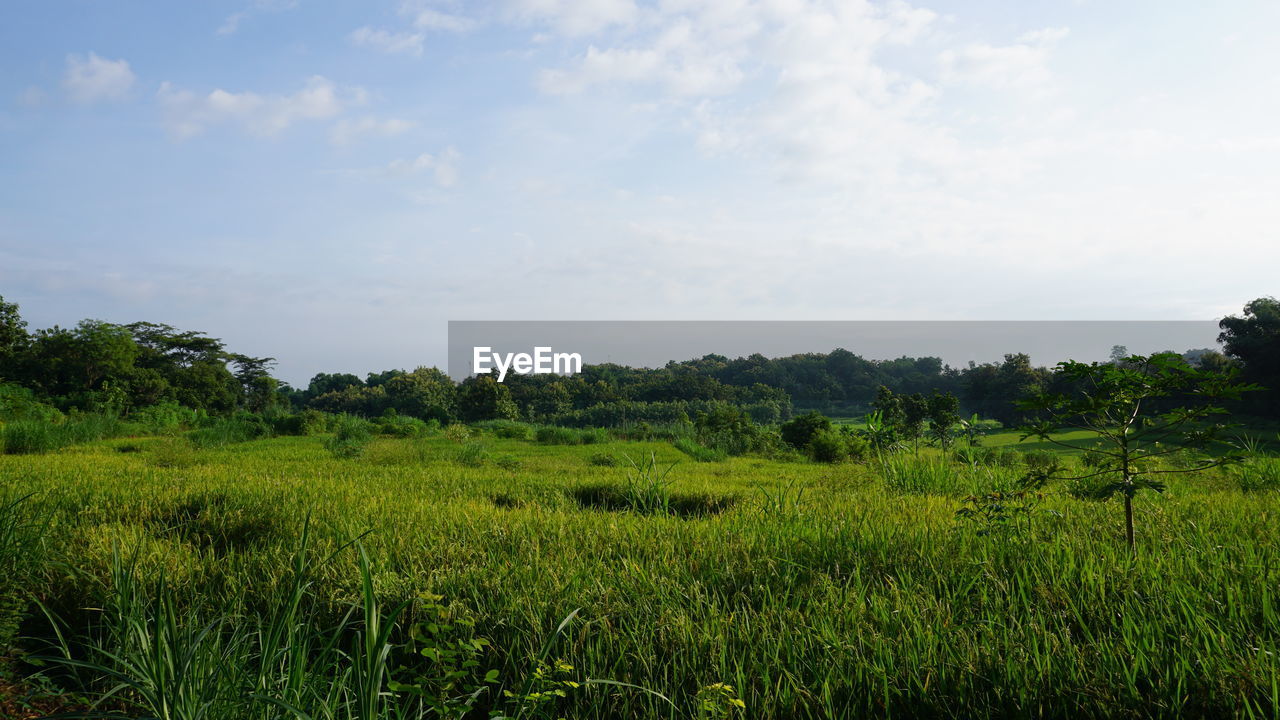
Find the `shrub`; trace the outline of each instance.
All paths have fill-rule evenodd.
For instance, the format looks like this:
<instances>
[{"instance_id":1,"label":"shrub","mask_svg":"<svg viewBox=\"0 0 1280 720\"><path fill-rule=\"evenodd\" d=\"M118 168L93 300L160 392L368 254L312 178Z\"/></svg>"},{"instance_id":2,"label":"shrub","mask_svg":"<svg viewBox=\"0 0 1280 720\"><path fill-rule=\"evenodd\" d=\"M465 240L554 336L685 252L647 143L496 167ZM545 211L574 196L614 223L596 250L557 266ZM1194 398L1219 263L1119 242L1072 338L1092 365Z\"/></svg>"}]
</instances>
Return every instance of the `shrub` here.
<instances>
[{"instance_id":1,"label":"shrub","mask_svg":"<svg viewBox=\"0 0 1280 720\"><path fill-rule=\"evenodd\" d=\"M549 445L570 445L579 444L581 440L581 436L578 432L571 429L555 426L542 426L537 429L535 433L535 438L538 443Z\"/></svg>"},{"instance_id":2,"label":"shrub","mask_svg":"<svg viewBox=\"0 0 1280 720\"><path fill-rule=\"evenodd\" d=\"M510 454L505 454L494 457L494 464L504 470L513 472L523 468L523 461L517 456Z\"/></svg>"},{"instance_id":3,"label":"shrub","mask_svg":"<svg viewBox=\"0 0 1280 720\"><path fill-rule=\"evenodd\" d=\"M359 417L343 414L335 420L335 435L326 441L326 447L336 458L352 458L359 457L364 451L371 437L373 429L373 424Z\"/></svg>"},{"instance_id":4,"label":"shrub","mask_svg":"<svg viewBox=\"0 0 1280 720\"><path fill-rule=\"evenodd\" d=\"M199 458L195 448L187 438L177 437L171 437L151 444L148 448L148 462L156 467L169 468L186 468L198 463Z\"/></svg>"},{"instance_id":5,"label":"shrub","mask_svg":"<svg viewBox=\"0 0 1280 720\"><path fill-rule=\"evenodd\" d=\"M706 447L688 438L681 438L672 444L678 450L699 462L719 462L727 459L727 453L719 449Z\"/></svg>"},{"instance_id":6,"label":"shrub","mask_svg":"<svg viewBox=\"0 0 1280 720\"><path fill-rule=\"evenodd\" d=\"M831 423L829 419L815 411L796 417L782 425L780 429L782 440L792 447L798 450L806 450L813 438L820 433L831 429Z\"/></svg>"},{"instance_id":7,"label":"shrub","mask_svg":"<svg viewBox=\"0 0 1280 720\"><path fill-rule=\"evenodd\" d=\"M1022 460L1029 471L1036 472L1047 472L1052 469L1057 467L1059 463L1059 457L1054 453L1047 450L1036 450L1023 453Z\"/></svg>"},{"instance_id":8,"label":"shrub","mask_svg":"<svg viewBox=\"0 0 1280 720\"><path fill-rule=\"evenodd\" d=\"M454 459L460 464L470 467L478 467L484 464L489 458L489 454L487 450L481 443L475 442L468 442L461 447L457 452Z\"/></svg>"},{"instance_id":9,"label":"shrub","mask_svg":"<svg viewBox=\"0 0 1280 720\"><path fill-rule=\"evenodd\" d=\"M59 427L47 422L35 420L13 421L4 425L2 431L3 449L6 454L40 454L54 451L64 445L63 436L59 431Z\"/></svg>"},{"instance_id":10,"label":"shrub","mask_svg":"<svg viewBox=\"0 0 1280 720\"><path fill-rule=\"evenodd\" d=\"M1230 468L1230 473L1242 492L1252 492L1280 490L1280 458L1256 458L1237 466Z\"/></svg>"},{"instance_id":11,"label":"shrub","mask_svg":"<svg viewBox=\"0 0 1280 720\"><path fill-rule=\"evenodd\" d=\"M578 436L578 443L585 445L605 443L609 439L607 434L602 430L595 428L590 428L579 431Z\"/></svg>"},{"instance_id":12,"label":"shrub","mask_svg":"<svg viewBox=\"0 0 1280 720\"><path fill-rule=\"evenodd\" d=\"M129 420L141 426L148 434L167 435L175 434L186 428L192 427L199 421L196 411L172 401L165 401L157 404L137 409L130 414Z\"/></svg>"},{"instance_id":13,"label":"shrub","mask_svg":"<svg viewBox=\"0 0 1280 720\"><path fill-rule=\"evenodd\" d=\"M243 442L270 435L270 426L259 416L248 413L238 413L232 417L215 419L207 426L191 432L188 437L194 446L202 449L220 447L225 445Z\"/></svg>"},{"instance_id":14,"label":"shrub","mask_svg":"<svg viewBox=\"0 0 1280 720\"><path fill-rule=\"evenodd\" d=\"M472 436L471 430L466 426L462 424L452 424L444 429L444 436L450 441L457 443L463 443Z\"/></svg>"},{"instance_id":15,"label":"shrub","mask_svg":"<svg viewBox=\"0 0 1280 720\"><path fill-rule=\"evenodd\" d=\"M49 423L55 423L63 419L63 414L54 407L37 401L31 391L27 388L12 384L0 383L0 422L23 421L41 421Z\"/></svg>"},{"instance_id":16,"label":"shrub","mask_svg":"<svg viewBox=\"0 0 1280 720\"><path fill-rule=\"evenodd\" d=\"M423 421L413 417L394 414L388 414L374 421L379 433L385 435L404 438L410 438L424 436L428 431L428 425Z\"/></svg>"},{"instance_id":17,"label":"shrub","mask_svg":"<svg viewBox=\"0 0 1280 720\"><path fill-rule=\"evenodd\" d=\"M961 493L969 490L967 478L961 475L961 469L945 460L909 455L895 455L884 458L881 462L881 473L888 488L896 492L929 494L950 494Z\"/></svg>"},{"instance_id":18,"label":"shrub","mask_svg":"<svg viewBox=\"0 0 1280 720\"><path fill-rule=\"evenodd\" d=\"M533 435L533 429L527 424L509 420L492 420L477 423L477 427L484 429L497 437L506 439L527 440L531 439Z\"/></svg>"},{"instance_id":19,"label":"shrub","mask_svg":"<svg viewBox=\"0 0 1280 720\"><path fill-rule=\"evenodd\" d=\"M849 447L845 434L831 429L827 429L814 434L808 444L809 455L815 462L834 463L842 462L849 458Z\"/></svg>"},{"instance_id":20,"label":"shrub","mask_svg":"<svg viewBox=\"0 0 1280 720\"><path fill-rule=\"evenodd\" d=\"M587 458L588 464L593 466L610 467L616 466L620 463L614 455L604 452L595 452Z\"/></svg>"}]
</instances>

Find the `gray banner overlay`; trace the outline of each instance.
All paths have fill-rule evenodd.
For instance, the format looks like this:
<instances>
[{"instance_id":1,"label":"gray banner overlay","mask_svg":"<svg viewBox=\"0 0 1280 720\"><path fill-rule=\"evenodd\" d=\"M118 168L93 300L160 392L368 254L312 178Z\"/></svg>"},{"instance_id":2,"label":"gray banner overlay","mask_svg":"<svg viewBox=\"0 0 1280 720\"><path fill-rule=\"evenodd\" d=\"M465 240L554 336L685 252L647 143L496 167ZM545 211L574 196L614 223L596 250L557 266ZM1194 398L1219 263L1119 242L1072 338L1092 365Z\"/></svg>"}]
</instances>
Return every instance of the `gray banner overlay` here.
<instances>
[{"instance_id":1,"label":"gray banner overlay","mask_svg":"<svg viewBox=\"0 0 1280 720\"><path fill-rule=\"evenodd\" d=\"M634 367L656 367L717 353L731 359L759 353L771 359L801 353L827 353L840 347L872 361L905 357L937 357L953 368L967 367L969 363L999 362L1006 353L1027 353L1034 364L1050 366L1062 360L1098 361L1107 359L1113 345L1124 345L1130 353L1144 354L1170 350L1178 352L1204 348L1217 349L1218 321L1205 321L449 321L448 326L448 373L457 381L474 374L475 348L491 348L486 355L535 354L535 348L547 348L554 353L578 353L584 365L612 363Z\"/></svg>"}]
</instances>

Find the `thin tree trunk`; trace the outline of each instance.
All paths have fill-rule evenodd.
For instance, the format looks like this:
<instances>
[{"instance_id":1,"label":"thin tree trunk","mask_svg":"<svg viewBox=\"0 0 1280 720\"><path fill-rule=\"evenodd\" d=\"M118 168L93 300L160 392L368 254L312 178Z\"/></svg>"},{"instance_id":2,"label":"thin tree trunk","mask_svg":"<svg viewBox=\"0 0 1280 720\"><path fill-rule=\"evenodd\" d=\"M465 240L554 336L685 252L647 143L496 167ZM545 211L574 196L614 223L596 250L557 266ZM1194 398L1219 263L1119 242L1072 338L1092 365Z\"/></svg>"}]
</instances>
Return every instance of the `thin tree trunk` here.
<instances>
[{"instance_id":1,"label":"thin tree trunk","mask_svg":"<svg viewBox=\"0 0 1280 720\"><path fill-rule=\"evenodd\" d=\"M1128 545L1132 551L1135 546L1134 527L1133 520L1132 497L1126 493L1124 502L1125 506L1126 534Z\"/></svg>"}]
</instances>

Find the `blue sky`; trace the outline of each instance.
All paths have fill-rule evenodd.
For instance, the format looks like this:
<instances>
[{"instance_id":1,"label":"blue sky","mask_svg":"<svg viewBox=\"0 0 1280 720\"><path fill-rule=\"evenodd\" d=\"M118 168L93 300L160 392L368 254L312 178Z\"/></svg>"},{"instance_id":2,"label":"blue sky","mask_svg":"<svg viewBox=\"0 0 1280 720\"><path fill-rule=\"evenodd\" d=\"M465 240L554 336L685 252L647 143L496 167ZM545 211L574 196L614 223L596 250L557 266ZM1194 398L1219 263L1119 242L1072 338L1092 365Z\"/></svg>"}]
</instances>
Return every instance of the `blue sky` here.
<instances>
[{"instance_id":1,"label":"blue sky","mask_svg":"<svg viewBox=\"0 0 1280 720\"><path fill-rule=\"evenodd\" d=\"M1255 296L1276 294L1280 219L1280 48L1271 40L1280 6L1270 2L939 1L918 3L805 0L528 0L344 2L265 0L190 3L48 2L6 3L0 19L0 288L36 328L92 317L119 322L145 319L208 332L242 353L277 356L281 376L296 383L321 370L358 372L445 362L445 322L466 319L1203 319L1230 313Z\"/></svg>"}]
</instances>

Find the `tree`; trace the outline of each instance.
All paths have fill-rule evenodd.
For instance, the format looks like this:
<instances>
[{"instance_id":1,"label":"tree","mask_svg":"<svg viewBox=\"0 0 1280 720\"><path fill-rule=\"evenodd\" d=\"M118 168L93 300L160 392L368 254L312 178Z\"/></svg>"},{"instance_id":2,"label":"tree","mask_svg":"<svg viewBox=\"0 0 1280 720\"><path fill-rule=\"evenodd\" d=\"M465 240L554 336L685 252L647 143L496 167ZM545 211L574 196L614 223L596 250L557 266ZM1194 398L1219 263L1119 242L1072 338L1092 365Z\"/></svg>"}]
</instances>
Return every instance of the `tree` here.
<instances>
[{"instance_id":1,"label":"tree","mask_svg":"<svg viewBox=\"0 0 1280 720\"><path fill-rule=\"evenodd\" d=\"M940 393L935 390L928 401L928 412L929 436L940 445L944 451L949 449L953 438L953 428L961 422L958 399L951 393Z\"/></svg>"},{"instance_id":2,"label":"tree","mask_svg":"<svg viewBox=\"0 0 1280 720\"><path fill-rule=\"evenodd\" d=\"M1255 396L1257 410L1272 415L1280 415L1280 301L1269 297L1257 299L1245 305L1242 317L1230 316L1222 319L1219 324L1221 332L1217 339L1222 344L1227 355L1240 361L1243 365L1243 379L1263 386L1267 390Z\"/></svg>"},{"instance_id":3,"label":"tree","mask_svg":"<svg viewBox=\"0 0 1280 720\"><path fill-rule=\"evenodd\" d=\"M383 384L390 407L399 413L427 420L434 419L441 423L447 423L454 417L456 401L455 386L446 374L435 368L420 367L409 373L401 373L392 377Z\"/></svg>"},{"instance_id":4,"label":"tree","mask_svg":"<svg viewBox=\"0 0 1280 720\"><path fill-rule=\"evenodd\" d=\"M900 396L902 413L899 429L903 438L912 442L915 450L919 450L919 440L923 437L927 420L930 414L930 403L922 394L916 393L914 394Z\"/></svg>"},{"instance_id":5,"label":"tree","mask_svg":"<svg viewBox=\"0 0 1280 720\"><path fill-rule=\"evenodd\" d=\"M235 377L239 381L246 408L254 412L262 412L268 407L274 404L279 383L275 378L271 377L270 372L275 363L275 358L256 358L240 354L231 354L228 359L235 368Z\"/></svg>"},{"instance_id":6,"label":"tree","mask_svg":"<svg viewBox=\"0 0 1280 720\"><path fill-rule=\"evenodd\" d=\"M1206 449L1211 443L1221 442L1228 425L1214 420L1227 412L1217 403L1238 398L1242 392L1257 388L1238 381L1236 371L1215 372L1194 367L1173 353L1124 357L1122 364L1063 362L1055 369L1055 379L1072 392L1036 392L1019 405L1038 416L1023 428L1023 439L1033 437L1072 449L1076 448L1052 436L1063 428L1086 431L1097 438L1100 447L1090 451L1091 467L1083 474L1063 478L1061 468L1054 468L1054 476L1066 480L1110 479L1097 489L1100 500L1120 494L1124 502L1126 540L1134 548L1133 498L1142 488L1162 492L1165 488L1158 476L1176 473L1194 473L1239 459L1239 455L1230 444L1218 457L1207 456L1188 467L1169 467L1159 464L1158 459L1187 447Z\"/></svg>"},{"instance_id":7,"label":"tree","mask_svg":"<svg viewBox=\"0 0 1280 720\"><path fill-rule=\"evenodd\" d=\"M19 306L15 303L8 303L0 295L0 380L11 379L17 374L16 361L21 352L24 351L29 341L29 337L26 329L27 323L20 317Z\"/></svg>"},{"instance_id":8,"label":"tree","mask_svg":"<svg viewBox=\"0 0 1280 720\"><path fill-rule=\"evenodd\" d=\"M798 416L783 424L780 429L782 440L797 450L805 450L816 435L831 429L831 423L828 418L815 411Z\"/></svg>"},{"instance_id":9,"label":"tree","mask_svg":"<svg viewBox=\"0 0 1280 720\"><path fill-rule=\"evenodd\" d=\"M458 413L463 422L469 423L486 420L501 419L513 420L518 418L518 410L511 398L508 389L491 375L481 375L465 380L459 391L458 406Z\"/></svg>"}]
</instances>

